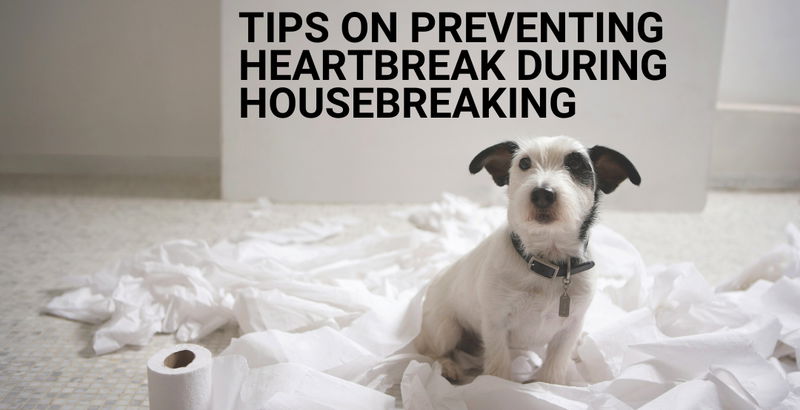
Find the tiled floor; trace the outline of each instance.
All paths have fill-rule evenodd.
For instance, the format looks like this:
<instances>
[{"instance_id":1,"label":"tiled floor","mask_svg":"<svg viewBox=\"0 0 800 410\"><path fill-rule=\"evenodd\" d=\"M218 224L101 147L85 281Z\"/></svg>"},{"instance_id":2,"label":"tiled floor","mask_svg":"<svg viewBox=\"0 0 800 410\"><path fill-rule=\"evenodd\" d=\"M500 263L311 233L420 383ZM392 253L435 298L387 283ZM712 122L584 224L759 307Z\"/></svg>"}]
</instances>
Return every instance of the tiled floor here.
<instances>
[{"instance_id":1,"label":"tiled floor","mask_svg":"<svg viewBox=\"0 0 800 410\"><path fill-rule=\"evenodd\" d=\"M42 177L0 176L0 408L138 408L147 406L146 359L162 347L175 343L171 335L157 336L150 345L140 349L129 349L96 358L89 349L94 326L39 314L41 308L59 289L60 278L67 275L90 274L115 259L152 244L175 238L218 239L246 230L263 230L290 226L296 222L339 213L354 214L367 221L362 230L381 225L390 230L412 229L404 221L388 216L398 206L386 205L345 206L275 205L268 216L253 217L254 203L224 202L212 199L218 194L218 185L212 180L117 178ZM733 273L783 239L782 226L791 221L800 226L800 193L750 193L716 192L710 195L706 211L701 214L640 214L604 212L600 220L625 235L639 248L647 264L694 261L711 282ZM198 342L216 353L223 349L238 330L230 326ZM345 237L356 237L362 232L352 231Z\"/></svg>"}]
</instances>

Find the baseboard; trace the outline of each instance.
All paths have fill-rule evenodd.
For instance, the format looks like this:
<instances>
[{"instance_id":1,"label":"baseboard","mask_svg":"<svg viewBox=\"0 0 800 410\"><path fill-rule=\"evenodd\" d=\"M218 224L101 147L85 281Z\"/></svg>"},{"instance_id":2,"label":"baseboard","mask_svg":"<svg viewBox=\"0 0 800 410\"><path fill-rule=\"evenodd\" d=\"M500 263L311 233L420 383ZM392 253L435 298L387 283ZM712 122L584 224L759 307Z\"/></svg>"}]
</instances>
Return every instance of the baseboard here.
<instances>
[{"instance_id":1,"label":"baseboard","mask_svg":"<svg viewBox=\"0 0 800 410\"><path fill-rule=\"evenodd\" d=\"M710 170L710 187L721 188L762 189L800 189L800 106L761 105L720 103L717 107L715 129L713 137Z\"/></svg>"},{"instance_id":2,"label":"baseboard","mask_svg":"<svg viewBox=\"0 0 800 410\"><path fill-rule=\"evenodd\" d=\"M220 159L216 157L164 157L154 156L140 157L89 155L0 155L0 173L17 174L52 174L75 175L119 175L142 176L192 176L215 177L220 176Z\"/></svg>"},{"instance_id":3,"label":"baseboard","mask_svg":"<svg viewBox=\"0 0 800 410\"><path fill-rule=\"evenodd\" d=\"M710 188L722 189L761 190L773 191L794 190L800 189L800 177L790 178L761 178L761 179L749 177L735 178L724 178L712 177L709 184Z\"/></svg>"}]
</instances>

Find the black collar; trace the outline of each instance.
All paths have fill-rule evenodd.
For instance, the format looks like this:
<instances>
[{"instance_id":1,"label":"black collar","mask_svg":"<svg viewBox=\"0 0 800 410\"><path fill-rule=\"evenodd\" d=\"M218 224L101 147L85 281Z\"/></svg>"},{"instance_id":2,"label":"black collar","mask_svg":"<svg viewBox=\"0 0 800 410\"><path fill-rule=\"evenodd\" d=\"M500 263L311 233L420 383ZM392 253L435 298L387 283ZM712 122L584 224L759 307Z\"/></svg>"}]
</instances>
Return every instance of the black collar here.
<instances>
[{"instance_id":1,"label":"black collar","mask_svg":"<svg viewBox=\"0 0 800 410\"><path fill-rule=\"evenodd\" d=\"M562 263L558 264L549 262L530 254L525 253L520 237L512 231L511 236L512 245L517 252L525 261L528 265L531 271L548 278L552 278L555 276L562 277L566 276L567 268L567 263ZM582 272L592 268L595 264L593 261L581 262L580 259L572 257L569 262L570 270L570 275Z\"/></svg>"}]
</instances>

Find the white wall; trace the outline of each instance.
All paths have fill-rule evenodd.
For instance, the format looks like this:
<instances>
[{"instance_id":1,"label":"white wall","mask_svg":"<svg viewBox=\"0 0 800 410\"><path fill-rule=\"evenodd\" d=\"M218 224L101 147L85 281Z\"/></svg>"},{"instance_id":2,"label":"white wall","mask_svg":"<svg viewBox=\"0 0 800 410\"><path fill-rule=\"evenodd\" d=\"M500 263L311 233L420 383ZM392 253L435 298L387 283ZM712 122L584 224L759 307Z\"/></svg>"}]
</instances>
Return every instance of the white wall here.
<instances>
[{"instance_id":1,"label":"white wall","mask_svg":"<svg viewBox=\"0 0 800 410\"><path fill-rule=\"evenodd\" d=\"M437 44L409 44L408 37L410 11L444 11L487 10L485 1L409 1L382 6L372 2L355 0L325 4L294 0L223 0L223 92L223 197L237 199L265 196L283 201L421 201L435 199L443 190L484 199L497 189L486 174L470 176L466 166L478 151L509 137L568 134L587 143L608 145L626 154L637 166L644 181L639 189L627 183L607 199L610 205L627 209L666 210L700 210L704 205L710 145L717 89L726 2L592 1L561 3L542 1L505 0L492 3L491 11L542 11L575 10L658 11L664 19L664 39L656 46L667 54L668 78L658 82L640 81L535 81L534 87L566 86L575 89L577 112L574 118L484 119L308 119L298 116L282 119L240 118L240 50L270 48L263 40L253 45L246 42L246 25L238 17L238 11L294 10L301 13L323 8L335 28L345 11L398 11L399 43L382 43L380 48L443 48ZM330 39L322 46L311 46L300 36L293 36L279 48L374 48L367 44L349 45L332 29ZM271 81L268 87L317 87L320 83L302 80L286 83ZM381 82L381 86L400 88L407 86L432 87L431 82ZM572 42L565 47L599 49L609 45ZM446 86L480 88L480 82L455 81ZM469 49L493 48L492 43L455 45ZM356 81L330 82L348 88L358 85ZM513 56L516 45L504 44ZM531 86L531 82L511 83L515 86ZM257 81L248 80L248 85L265 86ZM650 48L636 43L631 47Z\"/></svg>"},{"instance_id":2,"label":"white wall","mask_svg":"<svg viewBox=\"0 0 800 410\"><path fill-rule=\"evenodd\" d=\"M770 104L778 105L800 105L800 35L797 28L800 23L800 2L796 0L730 0L723 52L719 91L719 100L726 103Z\"/></svg>"},{"instance_id":3,"label":"white wall","mask_svg":"<svg viewBox=\"0 0 800 410\"><path fill-rule=\"evenodd\" d=\"M714 186L740 188L800 188L800 92L800 36L797 31L800 20L800 2L793 0L730 0L723 55L715 133L712 144L711 182Z\"/></svg>"},{"instance_id":4,"label":"white wall","mask_svg":"<svg viewBox=\"0 0 800 410\"><path fill-rule=\"evenodd\" d=\"M216 174L219 169L219 0L128 1L78 0L68 2L49 0L8 0L0 2L0 172L141 173ZM800 2L793 0L730 0L719 92L721 107L717 115L710 170L712 185L742 187L800 187L800 168L794 159L800 157L800 38L796 33L796 22L800 20Z\"/></svg>"},{"instance_id":5,"label":"white wall","mask_svg":"<svg viewBox=\"0 0 800 410\"><path fill-rule=\"evenodd\" d=\"M219 164L219 0L145 0L137 1L107 0L49 1L3 0L0 4L0 172L19 172L217 174Z\"/></svg>"}]
</instances>

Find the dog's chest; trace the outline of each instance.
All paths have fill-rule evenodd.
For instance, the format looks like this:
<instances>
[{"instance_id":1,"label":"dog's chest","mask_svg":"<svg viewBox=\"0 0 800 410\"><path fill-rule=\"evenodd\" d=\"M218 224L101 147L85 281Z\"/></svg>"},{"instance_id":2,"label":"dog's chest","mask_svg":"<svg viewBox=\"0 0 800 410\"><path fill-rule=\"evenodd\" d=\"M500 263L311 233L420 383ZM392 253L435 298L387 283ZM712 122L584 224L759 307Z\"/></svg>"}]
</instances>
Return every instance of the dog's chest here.
<instances>
[{"instance_id":1,"label":"dog's chest","mask_svg":"<svg viewBox=\"0 0 800 410\"><path fill-rule=\"evenodd\" d=\"M564 327L569 319L558 316L558 306L560 293L552 289L535 289L530 291L522 292L514 299L512 312L510 316L509 343L511 348L525 348L544 345L550 341L556 333Z\"/></svg>"}]
</instances>

